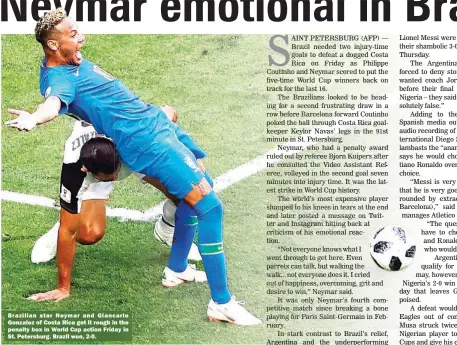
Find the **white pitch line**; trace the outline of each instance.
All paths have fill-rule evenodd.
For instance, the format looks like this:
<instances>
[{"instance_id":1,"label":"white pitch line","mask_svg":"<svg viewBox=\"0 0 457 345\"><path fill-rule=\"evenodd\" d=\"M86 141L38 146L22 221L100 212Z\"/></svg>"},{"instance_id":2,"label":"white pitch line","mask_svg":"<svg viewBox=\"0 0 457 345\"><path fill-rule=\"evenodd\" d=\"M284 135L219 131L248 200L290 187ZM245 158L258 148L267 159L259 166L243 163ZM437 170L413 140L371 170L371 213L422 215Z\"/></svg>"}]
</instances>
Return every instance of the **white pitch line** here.
<instances>
[{"instance_id":1,"label":"white pitch line","mask_svg":"<svg viewBox=\"0 0 457 345\"><path fill-rule=\"evenodd\" d=\"M45 197L38 196L34 195L30 195L2 190L1 193L1 200L3 200L26 204L42 206L50 208L56 208L55 200Z\"/></svg>"},{"instance_id":2,"label":"white pitch line","mask_svg":"<svg viewBox=\"0 0 457 345\"><path fill-rule=\"evenodd\" d=\"M45 197L14 192L2 190L0 193L0 198L1 200L14 202L32 205L58 209L60 208L55 200ZM140 211L127 209L123 208L113 208L107 207L107 215L111 217L119 217L134 220L141 220L144 216L144 212Z\"/></svg>"}]
</instances>

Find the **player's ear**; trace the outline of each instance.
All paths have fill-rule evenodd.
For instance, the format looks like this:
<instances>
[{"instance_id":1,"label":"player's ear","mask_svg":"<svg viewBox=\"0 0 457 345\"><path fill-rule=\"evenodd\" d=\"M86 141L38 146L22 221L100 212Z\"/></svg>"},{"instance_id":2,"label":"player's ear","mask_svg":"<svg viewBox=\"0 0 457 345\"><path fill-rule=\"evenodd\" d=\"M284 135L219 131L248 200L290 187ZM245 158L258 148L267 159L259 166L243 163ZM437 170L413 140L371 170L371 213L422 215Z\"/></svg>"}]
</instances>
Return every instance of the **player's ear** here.
<instances>
[{"instance_id":1,"label":"player's ear","mask_svg":"<svg viewBox=\"0 0 457 345\"><path fill-rule=\"evenodd\" d=\"M48 40L46 43L46 44L50 50L57 51L59 47L59 45L57 41L55 40Z\"/></svg>"},{"instance_id":2,"label":"player's ear","mask_svg":"<svg viewBox=\"0 0 457 345\"><path fill-rule=\"evenodd\" d=\"M82 172L87 173L89 172L87 168L83 166L81 169Z\"/></svg>"}]
</instances>

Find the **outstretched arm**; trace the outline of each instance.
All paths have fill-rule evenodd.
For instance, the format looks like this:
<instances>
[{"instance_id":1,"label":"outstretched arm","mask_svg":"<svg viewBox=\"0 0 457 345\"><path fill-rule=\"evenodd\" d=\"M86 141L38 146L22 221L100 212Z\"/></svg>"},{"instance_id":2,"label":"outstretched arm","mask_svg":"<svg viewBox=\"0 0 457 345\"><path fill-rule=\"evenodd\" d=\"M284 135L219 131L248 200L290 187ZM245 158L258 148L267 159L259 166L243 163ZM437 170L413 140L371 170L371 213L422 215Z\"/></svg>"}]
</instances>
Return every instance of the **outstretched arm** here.
<instances>
[{"instance_id":1,"label":"outstretched arm","mask_svg":"<svg viewBox=\"0 0 457 345\"><path fill-rule=\"evenodd\" d=\"M34 113L30 114L29 112L21 110L12 109L8 109L8 112L12 114L17 115L18 117L5 123L8 126L16 128L20 130L24 130L29 131L33 129L36 125L43 124L52 120L57 117L61 108L61 102L59 98L55 96L50 96L52 97L47 98L45 102L39 105Z\"/></svg>"}]
</instances>

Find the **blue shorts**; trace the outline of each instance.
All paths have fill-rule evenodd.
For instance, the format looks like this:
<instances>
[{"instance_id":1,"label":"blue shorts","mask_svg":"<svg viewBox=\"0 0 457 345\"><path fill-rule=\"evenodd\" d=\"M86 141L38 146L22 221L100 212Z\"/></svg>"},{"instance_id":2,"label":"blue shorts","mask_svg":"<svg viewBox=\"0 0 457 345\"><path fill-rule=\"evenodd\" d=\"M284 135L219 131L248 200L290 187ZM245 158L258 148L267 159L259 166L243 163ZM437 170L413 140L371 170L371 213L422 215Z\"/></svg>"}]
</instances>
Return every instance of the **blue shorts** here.
<instances>
[{"instance_id":1,"label":"blue shorts","mask_svg":"<svg viewBox=\"0 0 457 345\"><path fill-rule=\"evenodd\" d=\"M206 152L194 141L190 135L175 123L171 122L170 125L172 129L175 133L178 140L186 147L190 150L197 160L198 159L202 159L206 157Z\"/></svg>"},{"instance_id":2,"label":"blue shorts","mask_svg":"<svg viewBox=\"0 0 457 345\"><path fill-rule=\"evenodd\" d=\"M165 118L159 121L149 146L140 156L133 160L129 161L124 161L132 171L141 173L149 177L156 178L165 186L169 193L175 196L179 199L183 199L205 176L198 166L197 160L206 157L205 151L179 126ZM163 112L159 116L166 116Z\"/></svg>"}]
</instances>

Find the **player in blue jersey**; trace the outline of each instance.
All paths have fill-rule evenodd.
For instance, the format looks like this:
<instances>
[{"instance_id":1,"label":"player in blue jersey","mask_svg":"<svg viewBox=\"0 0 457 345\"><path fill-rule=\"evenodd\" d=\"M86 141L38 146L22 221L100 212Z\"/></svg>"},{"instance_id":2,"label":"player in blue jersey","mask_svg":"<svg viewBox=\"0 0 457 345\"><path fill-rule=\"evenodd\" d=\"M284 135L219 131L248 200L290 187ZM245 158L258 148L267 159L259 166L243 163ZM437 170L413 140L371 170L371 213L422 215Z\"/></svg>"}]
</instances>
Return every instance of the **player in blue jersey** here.
<instances>
[{"instance_id":1,"label":"player in blue jersey","mask_svg":"<svg viewBox=\"0 0 457 345\"><path fill-rule=\"evenodd\" d=\"M164 286L175 286L185 281L196 279L197 271L190 270L186 259L195 234L197 223L199 228L198 244L211 293L211 299L207 310L208 318L243 325L253 325L262 323L234 299L228 288L222 236L223 208L221 201L213 190L209 174L196 163L206 155L189 136L174 123L169 121L166 115L160 108L142 101L120 81L93 63L84 59L80 51L85 41L76 24L61 8L47 13L38 22L36 28L36 38L42 45L45 55L40 72L40 91L46 99L33 114L24 111L10 110L17 118L6 124L22 130L31 130L37 125L53 120L60 114L69 113L93 125L97 132L111 138L120 157L131 170L159 180L170 194L181 200L176 210L174 241L162 282Z\"/></svg>"}]
</instances>

